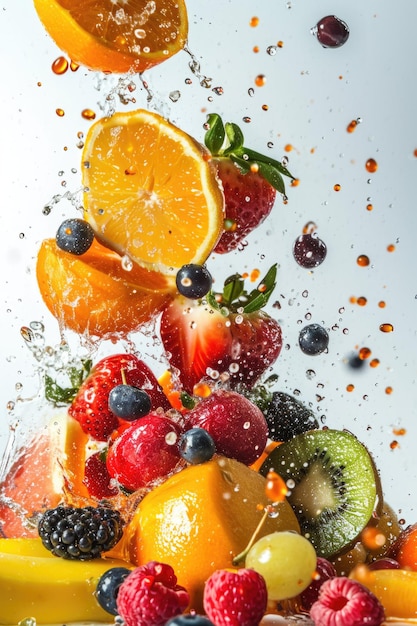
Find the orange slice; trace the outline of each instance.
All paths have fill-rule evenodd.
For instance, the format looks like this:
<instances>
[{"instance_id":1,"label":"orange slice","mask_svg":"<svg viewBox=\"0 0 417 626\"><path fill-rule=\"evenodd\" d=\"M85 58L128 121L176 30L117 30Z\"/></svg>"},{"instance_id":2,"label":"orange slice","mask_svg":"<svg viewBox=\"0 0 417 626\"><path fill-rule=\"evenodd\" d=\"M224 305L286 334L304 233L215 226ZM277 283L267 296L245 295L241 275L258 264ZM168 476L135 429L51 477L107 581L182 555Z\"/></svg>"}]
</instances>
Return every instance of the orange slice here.
<instances>
[{"instance_id":1,"label":"orange slice","mask_svg":"<svg viewBox=\"0 0 417 626\"><path fill-rule=\"evenodd\" d=\"M173 288L163 275L154 273L135 266L129 271L124 269L121 257L101 245L95 240L92 246L84 255L78 256L65 252L58 248L54 239L47 239L42 243L38 253L36 270L39 289L45 304L62 326L81 334L86 332L94 336L102 337L134 331L141 325L147 322L162 309L169 299L169 290Z\"/></svg>"},{"instance_id":2,"label":"orange slice","mask_svg":"<svg viewBox=\"0 0 417 626\"><path fill-rule=\"evenodd\" d=\"M417 618L417 572L399 569L376 570L372 571L368 570L365 566L357 566L349 576L358 581L367 587L380 601L384 607L386 618L398 618L406 619Z\"/></svg>"},{"instance_id":3,"label":"orange slice","mask_svg":"<svg viewBox=\"0 0 417 626\"><path fill-rule=\"evenodd\" d=\"M118 113L98 121L91 127L86 139L83 157L83 173L85 218L93 227L98 238L104 245L129 258L141 267L173 278L181 266L188 263L204 263L214 247L222 231L224 201L213 166L205 149L191 137L156 113L139 110L131 112Z\"/></svg>"},{"instance_id":4,"label":"orange slice","mask_svg":"<svg viewBox=\"0 0 417 626\"><path fill-rule=\"evenodd\" d=\"M166 60L185 47L188 33L188 19L184 0L34 0L34 4L39 17L49 34L61 50L67 53L73 61L94 70L117 73L141 72Z\"/></svg>"}]
</instances>

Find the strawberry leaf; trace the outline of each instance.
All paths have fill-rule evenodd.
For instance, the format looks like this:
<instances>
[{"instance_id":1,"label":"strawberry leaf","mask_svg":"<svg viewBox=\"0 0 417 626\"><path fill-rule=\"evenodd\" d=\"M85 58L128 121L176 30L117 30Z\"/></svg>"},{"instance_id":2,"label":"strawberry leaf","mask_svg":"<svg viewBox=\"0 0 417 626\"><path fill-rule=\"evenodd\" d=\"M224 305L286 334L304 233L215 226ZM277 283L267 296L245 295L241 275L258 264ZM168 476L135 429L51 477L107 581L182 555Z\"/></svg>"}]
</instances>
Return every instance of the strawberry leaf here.
<instances>
[{"instance_id":1,"label":"strawberry leaf","mask_svg":"<svg viewBox=\"0 0 417 626\"><path fill-rule=\"evenodd\" d=\"M229 141L230 146L223 151L223 155L227 156L234 153L239 153L243 148L244 137L242 132L238 125L231 123L226 123L225 128L227 137Z\"/></svg>"},{"instance_id":2,"label":"strawberry leaf","mask_svg":"<svg viewBox=\"0 0 417 626\"><path fill-rule=\"evenodd\" d=\"M209 114L207 122L209 128L206 133L204 141L206 146L209 150L212 155L216 155L220 154L221 149L224 143L225 137L225 129L221 117L217 114Z\"/></svg>"},{"instance_id":3,"label":"strawberry leaf","mask_svg":"<svg viewBox=\"0 0 417 626\"><path fill-rule=\"evenodd\" d=\"M69 367L66 373L70 382L70 386L64 387L60 385L50 376L46 373L44 378L45 387L44 391L46 400L52 403L54 406L59 407L72 403L81 385L90 372L92 365L92 361L88 359L82 361L81 368Z\"/></svg>"},{"instance_id":4,"label":"strawberry leaf","mask_svg":"<svg viewBox=\"0 0 417 626\"><path fill-rule=\"evenodd\" d=\"M229 306L236 302L244 292L244 280L240 274L236 273L225 280L221 305Z\"/></svg>"}]
</instances>

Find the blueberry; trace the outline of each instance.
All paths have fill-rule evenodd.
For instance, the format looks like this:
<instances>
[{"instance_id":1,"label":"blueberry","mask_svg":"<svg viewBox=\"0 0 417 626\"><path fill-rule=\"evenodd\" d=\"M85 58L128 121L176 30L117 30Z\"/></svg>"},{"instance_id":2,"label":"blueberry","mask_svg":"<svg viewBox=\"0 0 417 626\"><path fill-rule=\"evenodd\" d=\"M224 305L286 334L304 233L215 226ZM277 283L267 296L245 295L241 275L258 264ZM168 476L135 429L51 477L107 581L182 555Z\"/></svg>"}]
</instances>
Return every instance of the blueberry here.
<instances>
[{"instance_id":1,"label":"blueberry","mask_svg":"<svg viewBox=\"0 0 417 626\"><path fill-rule=\"evenodd\" d=\"M191 299L198 299L202 298L210 291L212 284L212 276L204 265L190 264L186 264L179 269L176 278L176 285L180 294Z\"/></svg>"},{"instance_id":2,"label":"blueberry","mask_svg":"<svg viewBox=\"0 0 417 626\"><path fill-rule=\"evenodd\" d=\"M166 622L165 626L214 626L213 622L206 617L201 615L193 614L184 614L182 615L178 615Z\"/></svg>"},{"instance_id":3,"label":"blueberry","mask_svg":"<svg viewBox=\"0 0 417 626\"><path fill-rule=\"evenodd\" d=\"M265 418L267 422L269 431L269 437L274 441L285 442L297 435L307 431L319 428L319 424L313 412L306 406L290 395L283 392L275 391L271 394L271 398L264 412Z\"/></svg>"},{"instance_id":4,"label":"blueberry","mask_svg":"<svg viewBox=\"0 0 417 626\"><path fill-rule=\"evenodd\" d=\"M94 239L94 232L89 223L84 220L77 218L71 218L63 221L56 234L56 243L59 248L74 255L83 255L91 246Z\"/></svg>"},{"instance_id":5,"label":"blueberry","mask_svg":"<svg viewBox=\"0 0 417 626\"><path fill-rule=\"evenodd\" d=\"M179 451L181 456L188 462L192 464L199 464L207 461L211 459L215 452L215 444L210 434L205 429L196 427L189 430L182 435L179 442Z\"/></svg>"},{"instance_id":6,"label":"blueberry","mask_svg":"<svg viewBox=\"0 0 417 626\"><path fill-rule=\"evenodd\" d=\"M113 388L110 392L108 400L108 406L110 411L118 417L128 421L134 421L146 415L150 412L152 405L150 396L143 390L134 386L126 384L120 384Z\"/></svg>"},{"instance_id":7,"label":"blueberry","mask_svg":"<svg viewBox=\"0 0 417 626\"><path fill-rule=\"evenodd\" d=\"M300 266L310 269L318 266L325 260L327 253L327 248L324 242L314 234L304 234L297 238L293 246L293 254L295 259Z\"/></svg>"},{"instance_id":8,"label":"blueberry","mask_svg":"<svg viewBox=\"0 0 417 626\"><path fill-rule=\"evenodd\" d=\"M311 324L304 327L299 334L299 345L303 353L310 355L319 355L327 349L329 341L329 336L326 330L321 326L317 324Z\"/></svg>"},{"instance_id":9,"label":"blueberry","mask_svg":"<svg viewBox=\"0 0 417 626\"><path fill-rule=\"evenodd\" d=\"M110 569L102 575L97 584L96 591L96 598L100 606L107 612L113 615L118 615L117 602L117 596L119 588L131 571L129 569L122 567L116 567Z\"/></svg>"}]
</instances>

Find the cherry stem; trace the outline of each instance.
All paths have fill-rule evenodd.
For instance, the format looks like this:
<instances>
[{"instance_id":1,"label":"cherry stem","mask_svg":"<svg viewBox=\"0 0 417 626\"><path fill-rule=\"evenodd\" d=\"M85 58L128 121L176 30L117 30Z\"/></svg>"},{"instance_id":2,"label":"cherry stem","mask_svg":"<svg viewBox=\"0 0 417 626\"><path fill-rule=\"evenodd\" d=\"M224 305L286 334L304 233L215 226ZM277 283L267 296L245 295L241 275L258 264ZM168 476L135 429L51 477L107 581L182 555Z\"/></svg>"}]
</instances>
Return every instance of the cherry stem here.
<instances>
[{"instance_id":1,"label":"cherry stem","mask_svg":"<svg viewBox=\"0 0 417 626\"><path fill-rule=\"evenodd\" d=\"M123 385L127 385L126 375L126 371L125 369L121 369L121 373L122 383Z\"/></svg>"},{"instance_id":2,"label":"cherry stem","mask_svg":"<svg viewBox=\"0 0 417 626\"><path fill-rule=\"evenodd\" d=\"M235 557L233 558L232 563L233 565L237 565L244 559L255 542L259 533L263 526L268 516L268 508L265 508L264 513L255 530L249 542L244 550Z\"/></svg>"}]
</instances>

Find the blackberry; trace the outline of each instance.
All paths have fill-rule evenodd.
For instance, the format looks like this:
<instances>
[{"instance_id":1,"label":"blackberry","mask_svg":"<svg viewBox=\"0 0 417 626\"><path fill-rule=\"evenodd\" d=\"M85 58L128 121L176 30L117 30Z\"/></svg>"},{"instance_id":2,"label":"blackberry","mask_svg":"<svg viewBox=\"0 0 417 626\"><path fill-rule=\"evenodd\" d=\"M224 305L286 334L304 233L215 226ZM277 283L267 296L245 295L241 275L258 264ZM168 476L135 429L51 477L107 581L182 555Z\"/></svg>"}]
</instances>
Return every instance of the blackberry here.
<instances>
[{"instance_id":1,"label":"blackberry","mask_svg":"<svg viewBox=\"0 0 417 626\"><path fill-rule=\"evenodd\" d=\"M102 507L90 507L78 508L61 506L45 511L40 520L38 526L38 533L44 546L56 556L73 560L88 560L100 557L101 553L110 550L121 538L123 531L123 521L118 511Z\"/></svg>"}]
</instances>

